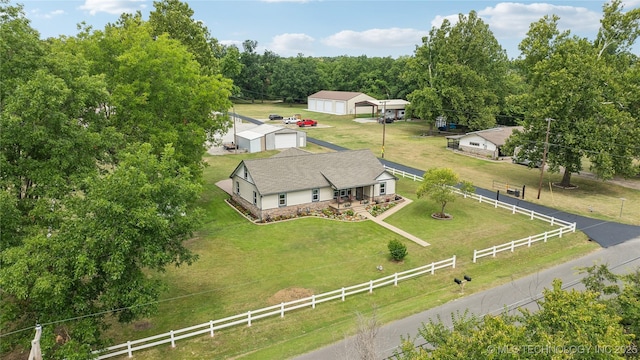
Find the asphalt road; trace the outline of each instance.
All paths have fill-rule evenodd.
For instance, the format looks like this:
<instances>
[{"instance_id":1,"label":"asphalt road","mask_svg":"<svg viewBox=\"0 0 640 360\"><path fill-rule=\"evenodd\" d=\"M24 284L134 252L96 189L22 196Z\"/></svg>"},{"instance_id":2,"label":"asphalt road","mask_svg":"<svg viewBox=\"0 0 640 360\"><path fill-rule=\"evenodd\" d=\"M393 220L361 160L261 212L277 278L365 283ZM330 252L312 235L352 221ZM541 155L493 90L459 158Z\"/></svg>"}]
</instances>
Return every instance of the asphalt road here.
<instances>
[{"instance_id":1,"label":"asphalt road","mask_svg":"<svg viewBox=\"0 0 640 360\"><path fill-rule=\"evenodd\" d=\"M582 289L581 280L583 276L578 269L598 264L607 264L613 272L621 274L628 273L640 267L640 226L635 226L600 220L561 211L508 196L501 196L500 201L513 204L570 222L575 222L577 229L583 232L592 240L597 242L602 248L594 253L513 281L507 284L467 296L461 293L458 299L400 320L395 321L381 327L376 338L376 348L379 359L391 358L400 344L401 336L413 339L416 345L422 345L425 341L418 336L418 330L422 324L431 320L440 321L446 326L452 326L451 314L469 312L477 315L496 314L521 308L537 309L537 301L541 299L543 290L550 287L554 279L562 280L564 289ZM351 359L358 357L354 350L354 338L350 337L309 353L296 357L297 360ZM383 159L380 161L385 165L415 175L422 176L426 171L409 167ZM306 141L338 151L343 151L348 149L323 141L308 137ZM476 187L476 193L489 197L496 197L496 192ZM263 122L239 115L244 120L259 124ZM453 291L457 291L456 285L452 283ZM469 282L467 289L475 283ZM383 306L380 311L385 311Z\"/></svg>"}]
</instances>

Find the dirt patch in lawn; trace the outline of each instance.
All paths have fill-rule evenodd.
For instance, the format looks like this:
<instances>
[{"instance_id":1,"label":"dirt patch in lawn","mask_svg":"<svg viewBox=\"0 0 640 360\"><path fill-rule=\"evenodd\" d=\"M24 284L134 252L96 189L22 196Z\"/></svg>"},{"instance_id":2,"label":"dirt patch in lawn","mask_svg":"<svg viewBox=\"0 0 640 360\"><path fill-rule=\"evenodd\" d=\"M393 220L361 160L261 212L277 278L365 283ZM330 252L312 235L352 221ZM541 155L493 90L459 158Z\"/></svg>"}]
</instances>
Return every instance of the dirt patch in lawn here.
<instances>
[{"instance_id":1,"label":"dirt patch in lawn","mask_svg":"<svg viewBox=\"0 0 640 360\"><path fill-rule=\"evenodd\" d=\"M268 299L269 304L273 305L291 301L304 298L309 297L313 295L313 291L309 289L303 288L294 287L292 288L288 288L280 290Z\"/></svg>"}]
</instances>

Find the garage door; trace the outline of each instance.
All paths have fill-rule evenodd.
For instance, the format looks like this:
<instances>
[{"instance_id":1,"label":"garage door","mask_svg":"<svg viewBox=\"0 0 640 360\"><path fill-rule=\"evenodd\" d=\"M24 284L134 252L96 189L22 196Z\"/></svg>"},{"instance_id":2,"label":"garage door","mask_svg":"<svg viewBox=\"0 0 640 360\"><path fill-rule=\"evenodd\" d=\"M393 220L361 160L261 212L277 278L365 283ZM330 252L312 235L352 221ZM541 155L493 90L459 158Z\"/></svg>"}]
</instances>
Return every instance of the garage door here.
<instances>
[{"instance_id":1,"label":"garage door","mask_svg":"<svg viewBox=\"0 0 640 360\"><path fill-rule=\"evenodd\" d=\"M276 134L275 139L275 148L278 149L289 148L296 147L296 139L297 137L295 133L290 133L292 134Z\"/></svg>"},{"instance_id":2,"label":"garage door","mask_svg":"<svg viewBox=\"0 0 640 360\"><path fill-rule=\"evenodd\" d=\"M336 108L335 113L339 115L345 115L346 113L345 109L346 105L345 102L340 101L336 101Z\"/></svg>"}]
</instances>

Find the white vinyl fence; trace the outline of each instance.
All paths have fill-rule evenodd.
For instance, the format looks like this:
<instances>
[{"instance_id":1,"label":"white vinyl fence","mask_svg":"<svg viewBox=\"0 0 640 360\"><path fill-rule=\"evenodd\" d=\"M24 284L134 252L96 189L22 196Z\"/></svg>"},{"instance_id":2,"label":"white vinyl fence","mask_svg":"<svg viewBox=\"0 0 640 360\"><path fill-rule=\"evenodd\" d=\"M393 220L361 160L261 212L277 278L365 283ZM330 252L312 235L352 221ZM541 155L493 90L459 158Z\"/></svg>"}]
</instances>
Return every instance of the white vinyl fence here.
<instances>
[{"instance_id":1,"label":"white vinyl fence","mask_svg":"<svg viewBox=\"0 0 640 360\"><path fill-rule=\"evenodd\" d=\"M169 343L175 348L175 341L203 334L209 334L212 338L217 330L239 325L251 326L253 321L268 317L277 316L283 318L286 312L307 307L315 308L317 304L338 299L345 301L345 297L365 292L372 293L374 289L390 285L398 286L398 282L426 274L434 274L436 270L450 267L455 269L456 261L455 254L452 258L433 263L420 267L408 270L367 282L312 296L259 309L217 320L213 320L197 325L137 340L130 341L93 352L97 359L105 359L126 354L131 358L133 352Z\"/></svg>"},{"instance_id":2,"label":"white vinyl fence","mask_svg":"<svg viewBox=\"0 0 640 360\"><path fill-rule=\"evenodd\" d=\"M514 205L473 193L465 193L456 188L453 188L455 193L461 195L465 198L470 198L478 201L481 203L487 203L493 205L494 207L509 210L513 214L520 214L528 216L532 220L540 220L548 223L552 226L559 226L558 228L541 234L533 235L523 239L511 241L511 242L480 250L474 250L473 262L476 263L477 259L487 256L495 257L497 253L508 250L514 252L515 248L522 246L530 247L534 243L540 241L547 242L548 239L556 236L561 238L563 234L576 231L576 223L570 223L556 218ZM391 168L385 166L385 169L394 174L413 179L415 181L422 181L423 178L403 171Z\"/></svg>"}]
</instances>

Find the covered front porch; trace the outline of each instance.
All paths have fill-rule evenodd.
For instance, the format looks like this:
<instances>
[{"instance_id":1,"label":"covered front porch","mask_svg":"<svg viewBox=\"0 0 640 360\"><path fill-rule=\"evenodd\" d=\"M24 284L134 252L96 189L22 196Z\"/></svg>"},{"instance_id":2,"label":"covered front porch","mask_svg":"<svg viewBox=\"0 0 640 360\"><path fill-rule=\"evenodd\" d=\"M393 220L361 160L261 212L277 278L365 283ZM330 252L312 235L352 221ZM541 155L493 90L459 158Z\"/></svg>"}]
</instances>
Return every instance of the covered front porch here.
<instances>
[{"instance_id":1,"label":"covered front porch","mask_svg":"<svg viewBox=\"0 0 640 360\"><path fill-rule=\"evenodd\" d=\"M374 201L374 185L368 185L359 187L343 189L334 189L334 194L333 201L328 205L333 209L339 212L353 207L354 206L368 203Z\"/></svg>"}]
</instances>

